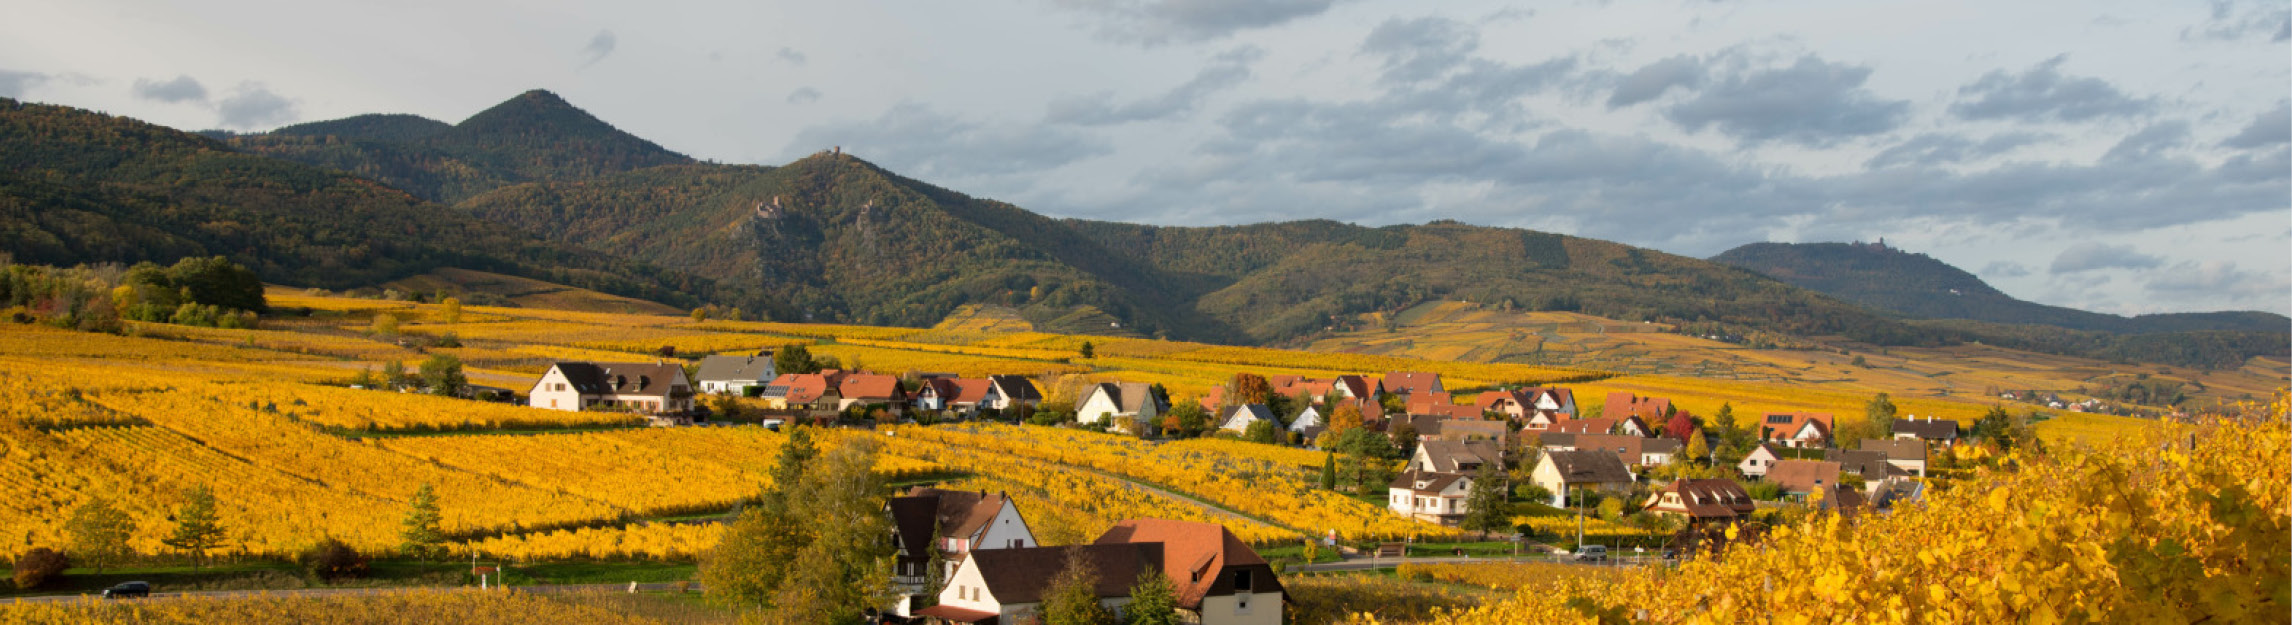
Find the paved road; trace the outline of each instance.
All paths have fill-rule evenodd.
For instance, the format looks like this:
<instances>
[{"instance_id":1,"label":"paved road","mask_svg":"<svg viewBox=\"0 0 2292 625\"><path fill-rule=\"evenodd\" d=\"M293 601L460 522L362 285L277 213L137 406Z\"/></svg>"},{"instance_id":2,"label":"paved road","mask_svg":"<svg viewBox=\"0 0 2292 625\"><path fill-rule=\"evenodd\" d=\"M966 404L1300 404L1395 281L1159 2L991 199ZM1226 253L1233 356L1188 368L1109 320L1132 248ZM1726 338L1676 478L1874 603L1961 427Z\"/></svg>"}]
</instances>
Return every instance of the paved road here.
<instances>
[{"instance_id":1,"label":"paved road","mask_svg":"<svg viewBox=\"0 0 2292 625\"><path fill-rule=\"evenodd\" d=\"M146 601L179 598L288 597L313 597L365 595L416 590L462 590L477 591L476 587L432 587L411 586L405 587L327 588L234 591L154 592ZM627 592L629 584L588 584L584 585L539 585L506 587L519 592L559 593L578 592ZM26 603L46 603L101 600L99 596L82 594L20 597L9 600ZM645 583L636 585L641 591L668 591L677 588L674 583ZM690 589L697 592L701 587L695 582Z\"/></svg>"}]
</instances>

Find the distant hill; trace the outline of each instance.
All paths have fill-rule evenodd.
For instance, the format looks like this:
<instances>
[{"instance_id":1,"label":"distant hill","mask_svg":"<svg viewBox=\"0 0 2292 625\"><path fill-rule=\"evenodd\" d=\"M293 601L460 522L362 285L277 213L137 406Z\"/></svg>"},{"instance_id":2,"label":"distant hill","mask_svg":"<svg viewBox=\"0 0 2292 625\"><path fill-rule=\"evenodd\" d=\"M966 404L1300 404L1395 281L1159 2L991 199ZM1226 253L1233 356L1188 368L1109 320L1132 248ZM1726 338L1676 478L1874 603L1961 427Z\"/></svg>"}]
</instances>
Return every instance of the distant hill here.
<instances>
[{"instance_id":1,"label":"distant hill","mask_svg":"<svg viewBox=\"0 0 2292 625\"><path fill-rule=\"evenodd\" d=\"M224 255L257 271L265 281L302 287L355 288L454 267L510 274L649 300L685 305L719 299L717 283L542 240L362 178L297 163L234 151L221 142L135 120L78 109L0 99L0 250L19 262L51 265L151 261L170 263L183 256Z\"/></svg>"},{"instance_id":2,"label":"distant hill","mask_svg":"<svg viewBox=\"0 0 2292 625\"><path fill-rule=\"evenodd\" d=\"M673 315L685 314L686 310L653 302L608 294L586 289L508 275L448 267L425 274L395 280L381 286L407 293L424 293L445 292L459 295L465 303L473 305L493 305L603 313Z\"/></svg>"},{"instance_id":3,"label":"distant hill","mask_svg":"<svg viewBox=\"0 0 2292 625\"><path fill-rule=\"evenodd\" d=\"M261 134L227 136L226 141L239 150L335 169L371 178L430 200L451 203L506 185L535 181L574 180L662 165L692 163L692 159L621 131L544 90L532 90L512 98L454 125L407 114L377 114L292 125Z\"/></svg>"},{"instance_id":4,"label":"distant hill","mask_svg":"<svg viewBox=\"0 0 2292 625\"><path fill-rule=\"evenodd\" d=\"M2126 317L2020 301L1994 288L1972 274L1926 255L1872 244L1824 243L1753 243L1724 252L1711 260L1756 271L1771 277L1871 307L1926 319L1962 319L2007 324L2044 324L2079 330L2127 333L2210 331L2292 332L2292 319L2272 313L2252 311L2156 314Z\"/></svg>"}]
</instances>

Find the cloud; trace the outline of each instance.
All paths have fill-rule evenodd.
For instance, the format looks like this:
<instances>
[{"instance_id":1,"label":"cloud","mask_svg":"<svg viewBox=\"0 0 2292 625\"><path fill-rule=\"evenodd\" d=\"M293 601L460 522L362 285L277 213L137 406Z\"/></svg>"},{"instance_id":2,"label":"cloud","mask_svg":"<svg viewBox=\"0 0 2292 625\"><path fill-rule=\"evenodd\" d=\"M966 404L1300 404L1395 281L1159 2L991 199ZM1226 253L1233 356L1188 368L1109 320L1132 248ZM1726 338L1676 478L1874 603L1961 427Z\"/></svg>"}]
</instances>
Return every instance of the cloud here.
<instances>
[{"instance_id":1,"label":"cloud","mask_svg":"<svg viewBox=\"0 0 2292 625\"><path fill-rule=\"evenodd\" d=\"M786 101L791 104L809 104L817 101L824 95L818 90L811 87L802 87L793 91L787 96Z\"/></svg>"},{"instance_id":2,"label":"cloud","mask_svg":"<svg viewBox=\"0 0 2292 625\"><path fill-rule=\"evenodd\" d=\"M1114 104L1112 93L1101 93L1088 97L1063 99L1051 102L1045 119L1052 123L1097 126L1166 119L1193 112L1210 96L1240 84L1251 76L1251 65L1264 56L1264 50L1252 46L1244 46L1218 55L1189 81L1157 96L1118 105Z\"/></svg>"},{"instance_id":3,"label":"cloud","mask_svg":"<svg viewBox=\"0 0 2292 625\"><path fill-rule=\"evenodd\" d=\"M2009 132L1996 135L1977 141L1960 135L1937 133L1921 134L1885 150L1865 162L1865 167L1872 169L1910 165L1939 165L1981 160L2000 155L2021 147L2051 140L2052 136L2025 132Z\"/></svg>"},{"instance_id":4,"label":"cloud","mask_svg":"<svg viewBox=\"0 0 2292 625\"><path fill-rule=\"evenodd\" d=\"M1985 276L2008 278L2015 278L2028 276L2031 272L2027 267L2017 262L2009 261L1994 261L1984 266L1979 273Z\"/></svg>"},{"instance_id":5,"label":"cloud","mask_svg":"<svg viewBox=\"0 0 2292 625\"><path fill-rule=\"evenodd\" d=\"M221 100L217 105L221 123L224 127L246 129L273 127L290 123L299 120L299 114L293 101L270 91L260 83L246 82L236 86L232 95Z\"/></svg>"},{"instance_id":6,"label":"cloud","mask_svg":"<svg viewBox=\"0 0 2292 625\"><path fill-rule=\"evenodd\" d=\"M6 70L0 70L0 97L21 98L33 88L48 82L52 77L43 73Z\"/></svg>"},{"instance_id":7,"label":"cloud","mask_svg":"<svg viewBox=\"0 0 2292 625\"><path fill-rule=\"evenodd\" d=\"M2190 126L2186 121L2174 120L2150 125L2120 141L2101 157L2105 161L2120 161L2150 159L2168 150L2189 144Z\"/></svg>"},{"instance_id":8,"label":"cloud","mask_svg":"<svg viewBox=\"0 0 2292 625\"><path fill-rule=\"evenodd\" d=\"M585 68L594 65L612 54L617 46L617 37L611 30L601 29L582 47L581 54L585 59L581 66Z\"/></svg>"},{"instance_id":9,"label":"cloud","mask_svg":"<svg viewBox=\"0 0 2292 625\"><path fill-rule=\"evenodd\" d=\"M1270 27L1324 13L1343 0L1051 0L1052 6L1089 15L1100 21L1101 34L1114 40L1147 45L1157 45L1173 42L1195 42L1222 38L1243 31Z\"/></svg>"},{"instance_id":10,"label":"cloud","mask_svg":"<svg viewBox=\"0 0 2292 625\"><path fill-rule=\"evenodd\" d=\"M896 171L920 178L1039 177L1047 170L1112 152L1111 144L1100 138L1055 126L982 122L936 111L923 104L908 102L893 106L876 119L839 122L815 126L800 131L787 150L798 155L835 145Z\"/></svg>"},{"instance_id":11,"label":"cloud","mask_svg":"<svg viewBox=\"0 0 2292 625\"><path fill-rule=\"evenodd\" d=\"M209 98L206 89L196 80L186 75L180 75L172 80L158 81L147 79L138 79L133 86L133 94L138 98L168 103L197 102L204 102Z\"/></svg>"},{"instance_id":12,"label":"cloud","mask_svg":"<svg viewBox=\"0 0 2292 625\"><path fill-rule=\"evenodd\" d=\"M2156 256L2139 253L2129 245L2116 245L2094 242L2085 242L2073 245L2056 256L2049 269L2049 273L2059 275L2109 269L2144 269L2158 267L2164 260Z\"/></svg>"},{"instance_id":13,"label":"cloud","mask_svg":"<svg viewBox=\"0 0 2292 625\"><path fill-rule=\"evenodd\" d=\"M1463 64L1478 47L1478 30L1457 20L1434 17L1409 19L1391 18L1374 28L1360 47L1360 53L1382 57L1383 81L1394 84L1409 84L1438 79L1451 69Z\"/></svg>"},{"instance_id":14,"label":"cloud","mask_svg":"<svg viewBox=\"0 0 2292 625\"><path fill-rule=\"evenodd\" d=\"M1829 63L1809 54L1787 67L1740 72L1721 78L1692 97L1669 108L1667 117L1690 132L1712 127L1722 133L1749 143L1777 141L1824 147L1845 138L1883 133L1896 128L1907 115L1908 102L1883 99L1861 87L1873 71L1869 68Z\"/></svg>"},{"instance_id":15,"label":"cloud","mask_svg":"<svg viewBox=\"0 0 2292 625\"><path fill-rule=\"evenodd\" d=\"M2251 124L2236 135L2220 144L2225 147L2249 149L2284 143L2292 142L2292 102L2280 102L2274 109L2257 115Z\"/></svg>"},{"instance_id":16,"label":"cloud","mask_svg":"<svg viewBox=\"0 0 2292 625\"><path fill-rule=\"evenodd\" d=\"M1611 109L1624 107L1654 99L1673 87L1693 88L1700 85L1707 75L1700 61L1693 56L1681 55L1664 59L1645 66L1622 78L1607 101L1607 106Z\"/></svg>"},{"instance_id":17,"label":"cloud","mask_svg":"<svg viewBox=\"0 0 2292 625\"><path fill-rule=\"evenodd\" d=\"M2206 21L2183 29L2180 37L2185 41L2211 40L2216 41L2231 41L2240 40L2256 35L2266 35L2271 43L2292 40L2292 9L2286 9L2283 3L2267 1L2238 2L2230 0L2213 0L2211 13Z\"/></svg>"},{"instance_id":18,"label":"cloud","mask_svg":"<svg viewBox=\"0 0 2292 625\"><path fill-rule=\"evenodd\" d=\"M777 52L775 56L779 59L795 65L802 66L808 63L808 57L802 52L789 47L782 47Z\"/></svg>"},{"instance_id":19,"label":"cloud","mask_svg":"<svg viewBox=\"0 0 2292 625\"><path fill-rule=\"evenodd\" d=\"M2270 273L2241 270L2234 261L2211 260L2207 261L2184 261L2148 273L2143 280L2143 288L2150 293L2167 297L2174 301L2200 300L2274 311L2284 311L2286 293L2292 290L2292 275L2281 271Z\"/></svg>"},{"instance_id":20,"label":"cloud","mask_svg":"<svg viewBox=\"0 0 2292 625\"><path fill-rule=\"evenodd\" d=\"M1958 89L1960 101L1950 106L1949 111L1962 119L1977 120L2063 121L2074 122L2106 117L2126 117L2143 115L2155 109L2154 101L2130 97L2106 81L2097 78L2065 76L2058 70L2067 57L2057 56L2018 74L1993 71Z\"/></svg>"}]
</instances>

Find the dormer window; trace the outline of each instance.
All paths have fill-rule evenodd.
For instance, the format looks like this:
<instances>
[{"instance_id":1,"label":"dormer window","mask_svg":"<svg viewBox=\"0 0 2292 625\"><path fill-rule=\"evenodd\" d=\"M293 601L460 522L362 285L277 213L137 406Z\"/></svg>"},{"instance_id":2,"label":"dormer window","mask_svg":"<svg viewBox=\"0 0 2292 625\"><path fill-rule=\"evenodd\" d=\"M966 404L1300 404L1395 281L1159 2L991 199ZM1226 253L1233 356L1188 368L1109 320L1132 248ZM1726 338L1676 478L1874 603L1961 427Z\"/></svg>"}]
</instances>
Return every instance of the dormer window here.
<instances>
[{"instance_id":1,"label":"dormer window","mask_svg":"<svg viewBox=\"0 0 2292 625\"><path fill-rule=\"evenodd\" d=\"M1251 571L1247 570L1236 570L1234 576L1234 587L1237 592L1250 592L1252 588L1252 580Z\"/></svg>"}]
</instances>

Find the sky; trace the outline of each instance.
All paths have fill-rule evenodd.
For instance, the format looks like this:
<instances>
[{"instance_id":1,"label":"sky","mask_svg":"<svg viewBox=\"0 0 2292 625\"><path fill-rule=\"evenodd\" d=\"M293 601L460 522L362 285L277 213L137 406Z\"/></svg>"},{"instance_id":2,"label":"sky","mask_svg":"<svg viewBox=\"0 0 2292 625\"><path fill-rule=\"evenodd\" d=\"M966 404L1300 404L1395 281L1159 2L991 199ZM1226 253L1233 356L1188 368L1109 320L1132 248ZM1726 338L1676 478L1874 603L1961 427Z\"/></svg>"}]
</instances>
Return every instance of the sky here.
<instances>
[{"instance_id":1,"label":"sky","mask_svg":"<svg viewBox=\"0 0 2292 625\"><path fill-rule=\"evenodd\" d=\"M1050 215L1189 226L1320 218L1370 225L1448 220L1562 232L1704 258L1749 242L1878 241L1945 260L2022 299L2121 314L2236 309L2292 313L2292 12L2287 2L2074 0L1421 2L1361 0L1021 0L569 2L552 0L206 1L18 0L0 23L0 96L84 107L182 128L248 131L365 113L414 113L453 123L527 89L546 88L618 127L699 159L776 165L835 146L911 177Z\"/></svg>"}]
</instances>

